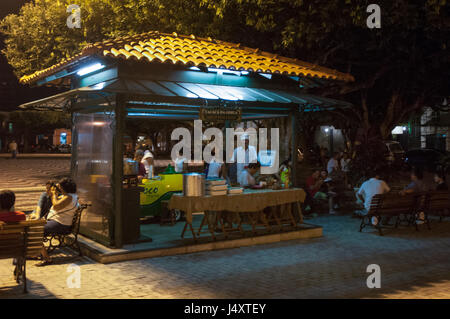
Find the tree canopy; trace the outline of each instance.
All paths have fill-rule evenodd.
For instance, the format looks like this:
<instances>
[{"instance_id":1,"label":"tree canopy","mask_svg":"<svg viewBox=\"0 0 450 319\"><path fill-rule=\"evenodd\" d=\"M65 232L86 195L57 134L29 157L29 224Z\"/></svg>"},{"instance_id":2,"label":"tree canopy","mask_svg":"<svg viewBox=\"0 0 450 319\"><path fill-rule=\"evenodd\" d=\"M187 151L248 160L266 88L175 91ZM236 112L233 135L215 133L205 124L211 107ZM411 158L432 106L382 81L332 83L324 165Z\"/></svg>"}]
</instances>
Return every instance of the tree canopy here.
<instances>
[{"instance_id":1,"label":"tree canopy","mask_svg":"<svg viewBox=\"0 0 450 319\"><path fill-rule=\"evenodd\" d=\"M385 139L396 123L404 121L424 105L436 105L449 96L450 70L449 42L450 38L450 5L447 0L381 0L377 2L381 9L381 29L368 29L366 19L370 14L365 10L372 1L362 0L127 0L78 0L81 10L82 25L80 29L69 29L66 25L68 14L65 9L73 0L36 0L22 7L20 14L7 16L1 23L2 29L6 36L6 47L4 54L19 76L50 66L78 52L85 44L119 36L136 34L152 30L209 36L223 40L235 42L349 72L356 77L356 82L332 91L322 91L317 93L347 99L355 104L355 109L350 113L343 114L347 126L361 125L367 135Z\"/></svg>"},{"instance_id":2,"label":"tree canopy","mask_svg":"<svg viewBox=\"0 0 450 319\"><path fill-rule=\"evenodd\" d=\"M23 131L38 133L49 133L58 128L63 128L70 127L71 118L68 114L60 112L52 111L16 111L9 114L9 121L13 123L14 127L19 128ZM45 128L46 132L43 132L43 127L42 123L45 123Z\"/></svg>"}]
</instances>

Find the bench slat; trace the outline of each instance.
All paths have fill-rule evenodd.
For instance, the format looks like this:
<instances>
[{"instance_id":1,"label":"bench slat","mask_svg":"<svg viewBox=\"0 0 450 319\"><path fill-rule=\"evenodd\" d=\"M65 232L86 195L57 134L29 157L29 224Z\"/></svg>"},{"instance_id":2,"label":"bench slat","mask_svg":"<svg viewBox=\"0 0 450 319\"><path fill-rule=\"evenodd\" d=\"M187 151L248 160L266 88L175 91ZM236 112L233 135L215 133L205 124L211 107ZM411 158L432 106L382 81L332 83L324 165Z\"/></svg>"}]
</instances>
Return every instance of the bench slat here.
<instances>
[{"instance_id":1,"label":"bench slat","mask_svg":"<svg viewBox=\"0 0 450 319\"><path fill-rule=\"evenodd\" d=\"M374 215L394 215L407 214L412 213L414 209L417 202L417 195L409 195L403 196L395 194L382 194L376 195L372 198L371 205L369 209L369 214Z\"/></svg>"},{"instance_id":2,"label":"bench slat","mask_svg":"<svg viewBox=\"0 0 450 319\"><path fill-rule=\"evenodd\" d=\"M17 251L15 250L22 251L23 253L24 249L24 246L22 245L11 245L9 246L5 246L1 248L1 252L4 253L8 251Z\"/></svg>"},{"instance_id":3,"label":"bench slat","mask_svg":"<svg viewBox=\"0 0 450 319\"><path fill-rule=\"evenodd\" d=\"M23 238L23 233L19 233L16 232L12 233L6 233L4 234L0 233L0 240L4 239L15 238Z\"/></svg>"},{"instance_id":4,"label":"bench slat","mask_svg":"<svg viewBox=\"0 0 450 319\"><path fill-rule=\"evenodd\" d=\"M11 258L17 258L25 255L25 256L29 257L38 255L43 246L44 230L45 221L40 220L38 221L26 221L3 224L0 233L0 259ZM24 243L24 237L26 234L26 243Z\"/></svg>"},{"instance_id":5,"label":"bench slat","mask_svg":"<svg viewBox=\"0 0 450 319\"><path fill-rule=\"evenodd\" d=\"M42 248L38 249L28 250L27 251L25 255L27 257L31 257L40 256L42 251Z\"/></svg>"},{"instance_id":6,"label":"bench slat","mask_svg":"<svg viewBox=\"0 0 450 319\"><path fill-rule=\"evenodd\" d=\"M448 209L450 209L450 193L448 192L438 191L434 191L427 194L427 198L426 209L431 212L434 211L438 211Z\"/></svg>"},{"instance_id":7,"label":"bench slat","mask_svg":"<svg viewBox=\"0 0 450 319\"><path fill-rule=\"evenodd\" d=\"M37 245L42 245L43 243L43 241L41 240L35 239L37 240L29 241L27 242L27 246L30 247Z\"/></svg>"},{"instance_id":8,"label":"bench slat","mask_svg":"<svg viewBox=\"0 0 450 319\"><path fill-rule=\"evenodd\" d=\"M23 255L24 252L23 247L7 247L2 249L0 254L5 255L13 255L15 256L19 255ZM11 258L9 257L3 257L6 258Z\"/></svg>"}]
</instances>

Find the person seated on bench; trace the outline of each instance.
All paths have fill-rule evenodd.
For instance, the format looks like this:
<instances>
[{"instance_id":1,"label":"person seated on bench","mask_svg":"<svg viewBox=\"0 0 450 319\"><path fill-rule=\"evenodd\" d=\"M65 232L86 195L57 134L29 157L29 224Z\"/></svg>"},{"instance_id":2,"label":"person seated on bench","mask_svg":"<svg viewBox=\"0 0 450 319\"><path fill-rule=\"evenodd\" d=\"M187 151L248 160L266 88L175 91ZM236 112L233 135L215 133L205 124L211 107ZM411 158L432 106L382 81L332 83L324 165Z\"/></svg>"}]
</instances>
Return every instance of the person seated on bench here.
<instances>
[{"instance_id":1,"label":"person seated on bench","mask_svg":"<svg viewBox=\"0 0 450 319\"><path fill-rule=\"evenodd\" d=\"M31 219L38 219L45 218L49 212L51 208L52 204L51 197L51 187L55 185L57 183L54 181L47 181L46 186L46 191L42 193L39 199L36 209L32 212L31 217Z\"/></svg>"},{"instance_id":2,"label":"person seated on bench","mask_svg":"<svg viewBox=\"0 0 450 319\"><path fill-rule=\"evenodd\" d=\"M403 196L403 195L427 191L427 189L424 183L423 182L423 173L421 169L416 168L414 169L413 169L410 176L411 180L411 183L406 186L403 190L398 193Z\"/></svg>"},{"instance_id":3,"label":"person seated on bench","mask_svg":"<svg viewBox=\"0 0 450 319\"><path fill-rule=\"evenodd\" d=\"M79 206L78 201L78 197L76 193L77 189L75 182L69 178L64 178L58 183L50 188L51 196L52 206L47 217L47 222L44 228L44 236L48 236L54 234L65 234L71 231L72 224L74 215ZM41 252L43 261L35 266L44 266L52 263L52 261L44 247Z\"/></svg>"},{"instance_id":4,"label":"person seated on bench","mask_svg":"<svg viewBox=\"0 0 450 319\"><path fill-rule=\"evenodd\" d=\"M373 177L363 183L356 194L356 198L364 202L364 208L361 210L355 212L355 215L363 216L367 215L370 209L372 199L375 195L382 194L386 193L390 191L390 189L386 182L380 179L380 175L377 171L371 174Z\"/></svg>"},{"instance_id":5,"label":"person seated on bench","mask_svg":"<svg viewBox=\"0 0 450 319\"><path fill-rule=\"evenodd\" d=\"M326 199L328 199L329 213L330 215L336 214L335 209L339 209L339 200L340 202L339 193L339 187L341 180L339 174L339 170L333 170L330 175L327 170L321 170L321 178L324 180L320 188L315 197L316 198L323 199L323 195L326 194ZM321 195L319 198L318 195Z\"/></svg>"},{"instance_id":6,"label":"person seated on bench","mask_svg":"<svg viewBox=\"0 0 450 319\"><path fill-rule=\"evenodd\" d=\"M314 204L314 199L321 198L326 198L326 194L319 192L324 182L324 178L322 178L320 169L316 169L318 168L312 170L312 174L307 178L306 183L306 196L305 203L306 207L305 210L306 212L311 211Z\"/></svg>"},{"instance_id":7,"label":"person seated on bench","mask_svg":"<svg viewBox=\"0 0 450 319\"><path fill-rule=\"evenodd\" d=\"M26 220L26 215L22 212L17 212L14 210L15 200L15 193L9 190L5 190L0 192L0 222L5 222L3 223L22 221Z\"/></svg>"},{"instance_id":8,"label":"person seated on bench","mask_svg":"<svg viewBox=\"0 0 450 319\"><path fill-rule=\"evenodd\" d=\"M445 174L441 171L437 172L436 172L434 176L434 180L436 184L436 191L448 191L448 186L446 183L445 178Z\"/></svg>"},{"instance_id":9,"label":"person seated on bench","mask_svg":"<svg viewBox=\"0 0 450 319\"><path fill-rule=\"evenodd\" d=\"M14 222L25 221L26 217L25 213L21 212L16 212L14 208L15 202L15 193L9 190L5 190L0 192L0 230L3 226L3 224L10 222ZM13 261L13 265L17 264L16 263L16 259L14 257Z\"/></svg>"},{"instance_id":10,"label":"person seated on bench","mask_svg":"<svg viewBox=\"0 0 450 319\"><path fill-rule=\"evenodd\" d=\"M322 178L321 173L319 169L313 169L312 174L307 178L306 183L306 189L307 193L311 198L315 198L316 195L319 191L321 187L324 182L324 178Z\"/></svg>"},{"instance_id":11,"label":"person seated on bench","mask_svg":"<svg viewBox=\"0 0 450 319\"><path fill-rule=\"evenodd\" d=\"M331 157L327 164L327 171L330 175L335 171L342 169L339 167L340 155L338 152L334 152L333 155L332 159Z\"/></svg>"}]
</instances>

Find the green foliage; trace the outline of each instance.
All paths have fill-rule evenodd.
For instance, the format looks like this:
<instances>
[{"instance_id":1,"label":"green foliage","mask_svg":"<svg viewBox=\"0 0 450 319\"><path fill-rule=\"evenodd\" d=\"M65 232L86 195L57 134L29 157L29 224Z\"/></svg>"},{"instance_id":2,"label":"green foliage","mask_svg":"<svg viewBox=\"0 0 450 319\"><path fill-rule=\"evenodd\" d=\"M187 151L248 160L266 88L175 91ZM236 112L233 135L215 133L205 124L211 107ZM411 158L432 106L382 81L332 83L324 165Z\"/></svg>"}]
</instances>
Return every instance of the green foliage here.
<instances>
[{"instance_id":1,"label":"green foliage","mask_svg":"<svg viewBox=\"0 0 450 319\"><path fill-rule=\"evenodd\" d=\"M383 143L376 142L366 145L361 145L356 148L356 157L350 161L350 171L348 175L350 184L356 187L358 187L369 178L372 177L373 172L378 172L385 181L389 182L396 173L398 173L398 169L390 166L385 156L386 147Z\"/></svg>"},{"instance_id":2,"label":"green foliage","mask_svg":"<svg viewBox=\"0 0 450 319\"><path fill-rule=\"evenodd\" d=\"M6 48L3 52L19 77L53 65L77 53L88 43L92 43L115 37L136 34L156 30L164 32L171 32L203 34L208 33L209 29L202 30L214 17L211 10L202 10L203 5L196 1L173 0L79 0L75 2L71 0L37 0L33 3L28 3L21 8L19 15L8 15L0 24L2 32L6 35ZM65 10L72 2L80 5L82 23L81 28L69 29L66 24L69 14Z\"/></svg>"},{"instance_id":3,"label":"green foliage","mask_svg":"<svg viewBox=\"0 0 450 319\"><path fill-rule=\"evenodd\" d=\"M7 37L5 55L20 75L26 74L58 62L62 59L72 55L86 44L113 37L140 33L152 30L216 37L309 60L323 56L328 50L340 46L329 58L337 65L342 64L341 58L345 58L345 65L349 62L372 63L375 70L383 56L391 55L392 51L407 57L410 52L413 38L427 41L431 39L448 46L441 36L448 32L448 5L445 0L429 0L421 4L411 4L408 0L381 1L382 15L382 29L369 30L366 26L366 8L370 1L352 0L312 0L308 1L298 0L95 0L79 0L75 2L81 7L82 29L69 29L66 25L66 8L73 0L38 0L24 6L19 15L9 15L2 21L2 28Z\"/></svg>"},{"instance_id":4,"label":"green foliage","mask_svg":"<svg viewBox=\"0 0 450 319\"><path fill-rule=\"evenodd\" d=\"M13 127L24 132L26 131L30 133L35 132L50 132L57 128L71 128L71 118L70 114L65 113L61 112L45 111L17 111L9 114L9 120L13 123ZM19 131L15 133L21 133Z\"/></svg>"},{"instance_id":5,"label":"green foliage","mask_svg":"<svg viewBox=\"0 0 450 319\"><path fill-rule=\"evenodd\" d=\"M66 8L73 0L37 0L23 7L19 15L8 15L0 24L6 36L6 47L4 53L18 76L29 74L54 64L78 52L85 44L119 36L136 34L153 30L207 36L237 43L316 63L352 73L356 79L356 83L333 89L329 92L318 92L352 101L356 106L352 121L355 126L365 125L366 131L370 129L383 137L399 122L404 121L424 105L433 105L448 94L450 59L449 49L450 33L450 4L445 0L381 0L377 2L381 8L381 29L369 29L366 25L368 0L139 0L76 0L81 7L82 29L69 29L66 25Z\"/></svg>"}]
</instances>

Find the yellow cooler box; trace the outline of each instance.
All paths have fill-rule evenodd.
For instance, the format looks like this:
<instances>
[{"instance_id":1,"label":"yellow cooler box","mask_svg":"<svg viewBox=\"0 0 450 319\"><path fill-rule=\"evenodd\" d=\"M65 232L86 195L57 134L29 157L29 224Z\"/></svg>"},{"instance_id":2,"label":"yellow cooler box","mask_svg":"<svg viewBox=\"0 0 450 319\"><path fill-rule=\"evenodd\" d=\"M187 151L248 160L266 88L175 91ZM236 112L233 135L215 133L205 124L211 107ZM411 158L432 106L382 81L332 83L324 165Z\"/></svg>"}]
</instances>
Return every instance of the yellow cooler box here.
<instances>
[{"instance_id":1,"label":"yellow cooler box","mask_svg":"<svg viewBox=\"0 0 450 319\"><path fill-rule=\"evenodd\" d=\"M162 174L152 179L143 179L141 184L139 186L144 188L144 191L140 193L141 216L159 216L161 213L161 202L164 200L169 200L174 193L183 191L183 175L175 173L173 174Z\"/></svg>"}]
</instances>

